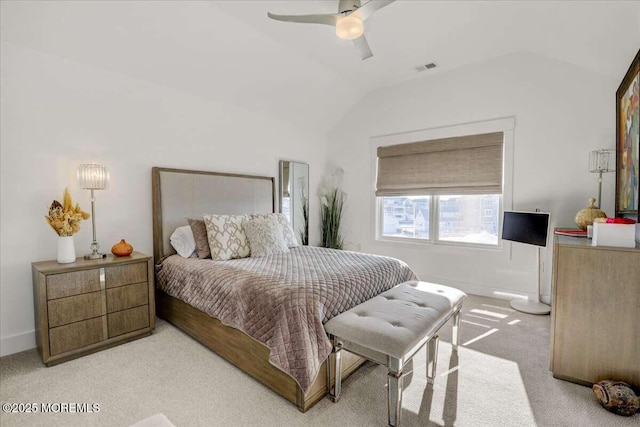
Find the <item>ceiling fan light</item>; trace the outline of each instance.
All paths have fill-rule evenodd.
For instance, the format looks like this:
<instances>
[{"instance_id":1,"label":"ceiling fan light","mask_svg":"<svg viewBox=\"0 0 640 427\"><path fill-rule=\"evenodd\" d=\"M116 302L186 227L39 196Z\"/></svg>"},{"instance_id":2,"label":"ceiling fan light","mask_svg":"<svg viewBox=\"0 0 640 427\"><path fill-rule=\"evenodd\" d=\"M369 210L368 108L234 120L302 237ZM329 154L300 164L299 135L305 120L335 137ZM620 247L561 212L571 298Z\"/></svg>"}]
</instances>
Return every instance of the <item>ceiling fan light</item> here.
<instances>
[{"instance_id":1,"label":"ceiling fan light","mask_svg":"<svg viewBox=\"0 0 640 427\"><path fill-rule=\"evenodd\" d=\"M352 15L349 15L339 19L336 24L336 34L339 38L347 40L351 40L355 39L359 37L363 34L364 30L363 24L362 20L357 17Z\"/></svg>"}]
</instances>

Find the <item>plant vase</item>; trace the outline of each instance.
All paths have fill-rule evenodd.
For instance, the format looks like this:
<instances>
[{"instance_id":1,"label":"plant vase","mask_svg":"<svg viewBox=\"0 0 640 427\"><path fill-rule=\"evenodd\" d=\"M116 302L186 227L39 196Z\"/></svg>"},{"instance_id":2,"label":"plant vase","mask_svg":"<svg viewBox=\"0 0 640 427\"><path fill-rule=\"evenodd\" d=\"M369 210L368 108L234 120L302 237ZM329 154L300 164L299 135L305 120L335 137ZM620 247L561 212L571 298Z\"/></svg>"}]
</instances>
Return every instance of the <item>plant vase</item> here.
<instances>
[{"instance_id":1,"label":"plant vase","mask_svg":"<svg viewBox=\"0 0 640 427\"><path fill-rule=\"evenodd\" d=\"M72 236L58 236L57 253L57 262L61 264L70 263L75 262L76 257L75 250L74 241Z\"/></svg>"}]
</instances>

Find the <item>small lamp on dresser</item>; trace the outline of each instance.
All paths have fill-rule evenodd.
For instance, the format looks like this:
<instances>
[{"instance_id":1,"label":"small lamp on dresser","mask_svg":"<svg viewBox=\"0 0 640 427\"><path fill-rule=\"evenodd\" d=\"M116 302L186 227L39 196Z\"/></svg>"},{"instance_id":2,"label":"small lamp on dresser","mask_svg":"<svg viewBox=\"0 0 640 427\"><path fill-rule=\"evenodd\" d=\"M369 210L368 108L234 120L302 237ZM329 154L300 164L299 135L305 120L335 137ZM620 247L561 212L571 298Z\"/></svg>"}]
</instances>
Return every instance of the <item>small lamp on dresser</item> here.
<instances>
[{"instance_id":1,"label":"small lamp on dresser","mask_svg":"<svg viewBox=\"0 0 640 427\"><path fill-rule=\"evenodd\" d=\"M602 205L601 195L602 189L602 174L616 171L615 170L615 149L600 149L589 152L589 171L592 173L599 173L599 180L598 178L599 186L598 195L596 207L601 209Z\"/></svg>"},{"instance_id":2,"label":"small lamp on dresser","mask_svg":"<svg viewBox=\"0 0 640 427\"><path fill-rule=\"evenodd\" d=\"M109 175L104 165L96 164L92 163L90 164L81 164L78 169L77 175L79 184L82 189L89 189L91 192L91 213L93 236L93 240L90 246L92 252L84 256L85 259L98 259L105 258L106 254L100 253L99 250L100 246L97 242L96 236L95 213L95 199L94 190L103 190L108 189Z\"/></svg>"}]
</instances>

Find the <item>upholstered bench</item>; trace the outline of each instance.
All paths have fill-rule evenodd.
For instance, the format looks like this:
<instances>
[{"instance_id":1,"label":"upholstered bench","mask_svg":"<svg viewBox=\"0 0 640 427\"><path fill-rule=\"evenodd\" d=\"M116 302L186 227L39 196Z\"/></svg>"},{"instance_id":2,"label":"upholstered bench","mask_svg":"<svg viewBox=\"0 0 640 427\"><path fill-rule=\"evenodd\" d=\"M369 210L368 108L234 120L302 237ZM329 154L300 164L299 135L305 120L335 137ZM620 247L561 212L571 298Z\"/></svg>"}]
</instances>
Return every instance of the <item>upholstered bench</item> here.
<instances>
[{"instance_id":1,"label":"upholstered bench","mask_svg":"<svg viewBox=\"0 0 640 427\"><path fill-rule=\"evenodd\" d=\"M427 381L433 384L436 368L438 340L437 331L453 316L453 332L452 341L453 351L457 352L459 333L459 316L466 293L447 286L424 282L413 281L403 283L335 317L325 324L325 328L332 342L334 357L328 359L328 384L333 384L330 388L330 397L335 403L339 400L341 389L341 362L340 351L344 349L387 367L388 371L388 421L391 426L399 426L402 396L403 367L427 343Z\"/></svg>"}]
</instances>

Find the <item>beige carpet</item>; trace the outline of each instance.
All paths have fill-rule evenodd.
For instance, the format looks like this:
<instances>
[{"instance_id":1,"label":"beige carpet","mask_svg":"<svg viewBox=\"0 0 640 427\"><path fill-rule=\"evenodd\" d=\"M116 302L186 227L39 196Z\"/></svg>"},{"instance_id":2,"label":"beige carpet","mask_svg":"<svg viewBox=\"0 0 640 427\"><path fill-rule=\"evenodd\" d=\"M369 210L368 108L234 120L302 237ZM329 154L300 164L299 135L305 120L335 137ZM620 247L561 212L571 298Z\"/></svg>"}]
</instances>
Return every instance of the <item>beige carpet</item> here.
<instances>
[{"instance_id":1,"label":"beige carpet","mask_svg":"<svg viewBox=\"0 0 640 427\"><path fill-rule=\"evenodd\" d=\"M304 415L295 407L166 322L160 321L152 336L50 368L45 368L35 350L0 358L0 402L5 403L34 403L41 404L78 403L99 404L99 413L0 413L0 426L126 426L161 412L177 427L266 425L271 426L386 426L386 370L382 367L367 363L345 382L341 401L335 405L325 398ZM449 325L444 326L438 361L438 376L434 387L426 386L423 349L414 361L414 372L404 393L402 426L640 426L640 413L631 418L620 417L601 409L589 388L554 379L548 369L549 333L550 316L527 315L510 310L506 301L471 296L467 301L463 315L461 346L458 358L451 357Z\"/></svg>"}]
</instances>

